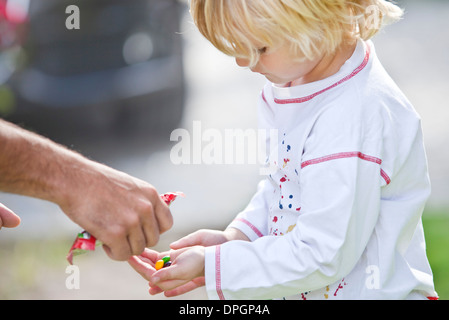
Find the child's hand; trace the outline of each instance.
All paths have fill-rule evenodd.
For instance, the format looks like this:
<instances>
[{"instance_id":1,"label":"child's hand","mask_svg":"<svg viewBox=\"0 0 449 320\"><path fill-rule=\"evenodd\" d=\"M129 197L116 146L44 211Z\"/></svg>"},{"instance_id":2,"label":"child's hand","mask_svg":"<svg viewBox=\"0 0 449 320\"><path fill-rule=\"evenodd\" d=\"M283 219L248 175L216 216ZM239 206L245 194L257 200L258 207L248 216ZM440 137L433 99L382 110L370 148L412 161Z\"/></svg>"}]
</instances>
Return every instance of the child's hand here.
<instances>
[{"instance_id":1,"label":"child's hand","mask_svg":"<svg viewBox=\"0 0 449 320\"><path fill-rule=\"evenodd\" d=\"M128 260L129 264L145 279L149 281L150 288L149 293L153 295L166 291L165 294L167 297L171 297L183 294L202 286L205 284L204 275L204 247L196 246L168 252L160 253L150 249L146 249L140 256L134 256ZM172 262L172 266L156 271L155 266L156 261L160 260L165 256L170 256Z\"/></svg>"},{"instance_id":2,"label":"child's hand","mask_svg":"<svg viewBox=\"0 0 449 320\"><path fill-rule=\"evenodd\" d=\"M167 297L171 297L183 294L197 288L205 285L204 272L205 264L204 251L204 247L209 246L218 245L233 240L249 240L243 233L236 229L230 228L224 231L208 230L200 230L193 233L170 244L172 251L160 253L150 249L146 249L140 256L134 256L128 260L129 264L145 279L149 281L150 288L149 293L153 295L163 292ZM165 256L170 256L172 263L170 267L156 271L154 264Z\"/></svg>"},{"instance_id":3,"label":"child's hand","mask_svg":"<svg viewBox=\"0 0 449 320\"><path fill-rule=\"evenodd\" d=\"M170 297L180 295L202 286L205 284L204 272L205 266L205 251L203 246L196 246L177 250L170 251L170 255L172 263L170 267L161 269L154 273L152 275L150 279L150 294L156 294L165 291L165 296Z\"/></svg>"},{"instance_id":4,"label":"child's hand","mask_svg":"<svg viewBox=\"0 0 449 320\"><path fill-rule=\"evenodd\" d=\"M152 275L152 274L156 272L155 265L156 261L160 260L164 256L170 254L164 253L160 253L156 251L149 249L145 249L141 255L137 256L133 256L127 261L131 266L136 271L145 279L149 281Z\"/></svg>"},{"instance_id":5,"label":"child's hand","mask_svg":"<svg viewBox=\"0 0 449 320\"><path fill-rule=\"evenodd\" d=\"M230 228L224 231L210 230L203 229L190 234L172 243L170 246L171 249L178 249L195 246L210 246L217 245L233 240L243 240L250 241L243 233L236 229Z\"/></svg>"}]
</instances>

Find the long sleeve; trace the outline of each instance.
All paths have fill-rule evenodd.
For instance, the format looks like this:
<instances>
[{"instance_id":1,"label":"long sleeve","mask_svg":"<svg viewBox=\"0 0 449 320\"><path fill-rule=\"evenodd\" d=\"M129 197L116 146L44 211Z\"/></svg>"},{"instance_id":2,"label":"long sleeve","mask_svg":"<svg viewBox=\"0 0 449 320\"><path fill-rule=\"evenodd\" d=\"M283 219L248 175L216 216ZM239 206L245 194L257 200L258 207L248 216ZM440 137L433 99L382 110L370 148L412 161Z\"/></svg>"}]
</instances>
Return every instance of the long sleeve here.
<instances>
[{"instance_id":1,"label":"long sleeve","mask_svg":"<svg viewBox=\"0 0 449 320\"><path fill-rule=\"evenodd\" d=\"M264 179L258 184L258 190L244 210L238 214L236 218L231 222L228 228L234 228L238 229L242 232L252 241L264 236L267 235L267 214L268 210L267 197L269 198L273 193L273 188L268 180Z\"/></svg>"},{"instance_id":2,"label":"long sleeve","mask_svg":"<svg viewBox=\"0 0 449 320\"><path fill-rule=\"evenodd\" d=\"M271 181L267 177L263 177L258 186L257 191L250 201L246 208L238 214L228 227L239 229L242 232L252 241L268 234L267 219L269 207L269 200L273 197L274 191L274 187ZM273 136L271 133L273 129L273 114L268 105L262 91L258 104L258 116L259 138L259 157L264 156L268 157L271 150L277 143L277 135ZM267 171L261 171L261 175L268 173L270 168L264 167Z\"/></svg>"}]
</instances>

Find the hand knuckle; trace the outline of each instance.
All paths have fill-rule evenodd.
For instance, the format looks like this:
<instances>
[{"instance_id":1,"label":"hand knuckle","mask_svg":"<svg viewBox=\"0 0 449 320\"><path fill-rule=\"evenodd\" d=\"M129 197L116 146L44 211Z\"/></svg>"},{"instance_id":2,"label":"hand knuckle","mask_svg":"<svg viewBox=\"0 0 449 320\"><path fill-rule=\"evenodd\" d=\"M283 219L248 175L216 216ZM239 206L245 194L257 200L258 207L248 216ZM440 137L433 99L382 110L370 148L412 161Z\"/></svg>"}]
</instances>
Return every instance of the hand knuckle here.
<instances>
[{"instance_id":1,"label":"hand knuckle","mask_svg":"<svg viewBox=\"0 0 449 320\"><path fill-rule=\"evenodd\" d=\"M154 208L153 204L149 201L141 201L137 209L140 213L148 214L152 214L154 212Z\"/></svg>"},{"instance_id":2,"label":"hand knuckle","mask_svg":"<svg viewBox=\"0 0 449 320\"><path fill-rule=\"evenodd\" d=\"M150 247L154 246L159 242L159 238L160 238L158 233L153 234L151 237L150 236L147 240L147 246Z\"/></svg>"},{"instance_id":3,"label":"hand knuckle","mask_svg":"<svg viewBox=\"0 0 449 320\"><path fill-rule=\"evenodd\" d=\"M126 224L127 228L132 229L139 227L141 223L139 216L136 214L130 214L126 222Z\"/></svg>"},{"instance_id":4,"label":"hand knuckle","mask_svg":"<svg viewBox=\"0 0 449 320\"><path fill-rule=\"evenodd\" d=\"M125 227L121 225L117 225L113 227L111 227L110 232L111 238L116 239L121 239L125 237L126 237L127 232Z\"/></svg>"},{"instance_id":5,"label":"hand knuckle","mask_svg":"<svg viewBox=\"0 0 449 320\"><path fill-rule=\"evenodd\" d=\"M159 195L157 191L153 186L149 185L145 190L148 197L150 199L153 201L159 198Z\"/></svg>"}]
</instances>

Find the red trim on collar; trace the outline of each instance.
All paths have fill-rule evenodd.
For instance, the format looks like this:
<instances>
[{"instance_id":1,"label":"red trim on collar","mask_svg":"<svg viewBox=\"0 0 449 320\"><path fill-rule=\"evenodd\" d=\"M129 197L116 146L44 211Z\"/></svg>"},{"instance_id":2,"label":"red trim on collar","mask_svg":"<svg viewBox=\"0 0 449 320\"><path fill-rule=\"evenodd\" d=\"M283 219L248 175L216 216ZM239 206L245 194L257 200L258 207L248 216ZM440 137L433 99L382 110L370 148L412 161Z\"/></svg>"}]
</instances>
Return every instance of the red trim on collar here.
<instances>
[{"instance_id":1,"label":"red trim on collar","mask_svg":"<svg viewBox=\"0 0 449 320\"><path fill-rule=\"evenodd\" d=\"M356 68L352 73L330 86L324 89L305 97L289 99L281 99L275 98L274 100L276 104L281 104L303 103L311 100L317 96L322 94L350 80L364 69L369 62L371 50L369 46L367 46L365 57L361 65Z\"/></svg>"}]
</instances>

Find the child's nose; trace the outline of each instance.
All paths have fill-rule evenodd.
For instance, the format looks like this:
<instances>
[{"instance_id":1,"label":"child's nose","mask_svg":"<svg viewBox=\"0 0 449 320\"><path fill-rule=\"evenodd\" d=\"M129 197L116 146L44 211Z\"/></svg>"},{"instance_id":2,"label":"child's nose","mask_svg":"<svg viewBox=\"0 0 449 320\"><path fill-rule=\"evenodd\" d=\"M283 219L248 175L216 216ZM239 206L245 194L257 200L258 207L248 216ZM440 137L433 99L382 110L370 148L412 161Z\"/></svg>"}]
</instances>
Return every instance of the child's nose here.
<instances>
[{"instance_id":1,"label":"child's nose","mask_svg":"<svg viewBox=\"0 0 449 320\"><path fill-rule=\"evenodd\" d=\"M241 67L248 67L250 63L251 62L247 59L241 58L235 58L237 65Z\"/></svg>"}]
</instances>

